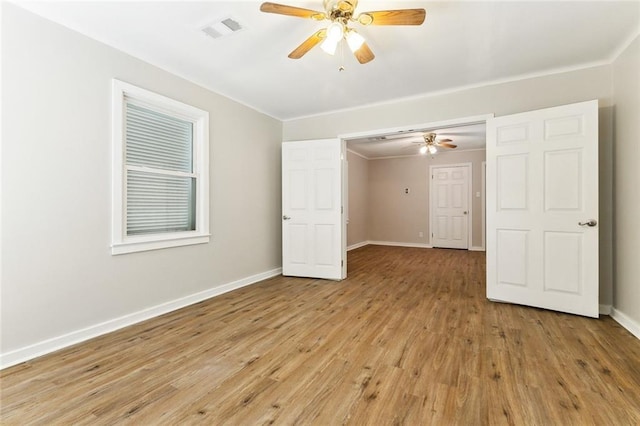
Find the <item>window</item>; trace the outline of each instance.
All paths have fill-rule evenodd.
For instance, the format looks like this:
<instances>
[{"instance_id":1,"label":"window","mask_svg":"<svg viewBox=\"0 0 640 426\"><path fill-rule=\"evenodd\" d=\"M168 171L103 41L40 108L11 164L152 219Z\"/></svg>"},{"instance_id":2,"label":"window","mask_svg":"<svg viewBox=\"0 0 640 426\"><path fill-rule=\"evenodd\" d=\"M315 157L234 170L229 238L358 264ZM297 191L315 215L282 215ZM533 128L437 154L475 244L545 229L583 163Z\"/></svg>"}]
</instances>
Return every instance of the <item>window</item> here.
<instances>
[{"instance_id":1,"label":"window","mask_svg":"<svg viewBox=\"0 0 640 426\"><path fill-rule=\"evenodd\" d=\"M117 80L113 80L113 228L112 255L194 244L207 243L209 239L208 186L208 113L196 108Z\"/></svg>"}]
</instances>

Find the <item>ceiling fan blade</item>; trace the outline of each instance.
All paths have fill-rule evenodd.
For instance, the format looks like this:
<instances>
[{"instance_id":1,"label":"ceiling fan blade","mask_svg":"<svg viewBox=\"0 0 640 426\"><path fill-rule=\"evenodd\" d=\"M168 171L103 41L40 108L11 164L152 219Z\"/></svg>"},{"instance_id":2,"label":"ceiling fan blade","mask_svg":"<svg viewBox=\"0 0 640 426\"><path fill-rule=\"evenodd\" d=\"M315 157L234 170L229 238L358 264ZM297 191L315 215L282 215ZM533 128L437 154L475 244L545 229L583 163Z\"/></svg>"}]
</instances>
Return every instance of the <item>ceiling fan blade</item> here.
<instances>
[{"instance_id":1,"label":"ceiling fan blade","mask_svg":"<svg viewBox=\"0 0 640 426\"><path fill-rule=\"evenodd\" d=\"M456 148L457 146L458 145L448 143L446 142L440 142L436 145L448 148Z\"/></svg>"},{"instance_id":2,"label":"ceiling fan blade","mask_svg":"<svg viewBox=\"0 0 640 426\"><path fill-rule=\"evenodd\" d=\"M366 42L363 42L363 43L359 49L354 52L354 54L357 60L362 64L368 63L369 62L375 58L375 56L368 46Z\"/></svg>"},{"instance_id":3,"label":"ceiling fan blade","mask_svg":"<svg viewBox=\"0 0 640 426\"><path fill-rule=\"evenodd\" d=\"M425 9L403 9L399 10L388 10L365 12L359 15L357 19L362 25L420 25L424 22L426 15Z\"/></svg>"},{"instance_id":4,"label":"ceiling fan blade","mask_svg":"<svg viewBox=\"0 0 640 426\"><path fill-rule=\"evenodd\" d=\"M316 20L322 20L326 18L325 13L312 10L274 3L269 2L265 2L261 4L260 9L262 12L278 14L297 17L304 18L310 18Z\"/></svg>"},{"instance_id":5,"label":"ceiling fan blade","mask_svg":"<svg viewBox=\"0 0 640 426\"><path fill-rule=\"evenodd\" d=\"M452 142L452 139L446 138L444 138L439 141L440 142Z\"/></svg>"},{"instance_id":6,"label":"ceiling fan blade","mask_svg":"<svg viewBox=\"0 0 640 426\"><path fill-rule=\"evenodd\" d=\"M312 35L302 43L288 55L289 58L294 59L298 59L305 55L305 54L323 40L326 36L326 29L321 29Z\"/></svg>"}]
</instances>

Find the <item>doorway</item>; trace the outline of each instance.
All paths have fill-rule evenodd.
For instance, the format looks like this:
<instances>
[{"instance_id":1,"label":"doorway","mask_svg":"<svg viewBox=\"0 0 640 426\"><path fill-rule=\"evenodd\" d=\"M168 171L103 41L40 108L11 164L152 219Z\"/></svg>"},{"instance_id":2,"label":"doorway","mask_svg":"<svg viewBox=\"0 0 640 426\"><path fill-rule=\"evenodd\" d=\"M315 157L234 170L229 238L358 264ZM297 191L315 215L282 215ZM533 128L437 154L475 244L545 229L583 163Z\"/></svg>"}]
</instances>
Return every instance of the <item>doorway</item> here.
<instances>
[{"instance_id":1,"label":"doorway","mask_svg":"<svg viewBox=\"0 0 640 426\"><path fill-rule=\"evenodd\" d=\"M482 213L484 198L482 175L486 140L485 125L488 115L413 126L402 129L386 129L370 133L341 135L347 146L349 190L347 210L348 251L369 244L427 248L446 246L441 242L434 243L432 236L435 224L431 219L432 194L431 183L431 166L443 167L469 164L468 173L469 184L465 196L467 211L466 241L456 247L484 251L484 218ZM425 133L437 132L437 140L451 140L446 143L457 148L439 148L436 153L419 154L420 143ZM385 149L385 154L372 153L377 148Z\"/></svg>"}]
</instances>

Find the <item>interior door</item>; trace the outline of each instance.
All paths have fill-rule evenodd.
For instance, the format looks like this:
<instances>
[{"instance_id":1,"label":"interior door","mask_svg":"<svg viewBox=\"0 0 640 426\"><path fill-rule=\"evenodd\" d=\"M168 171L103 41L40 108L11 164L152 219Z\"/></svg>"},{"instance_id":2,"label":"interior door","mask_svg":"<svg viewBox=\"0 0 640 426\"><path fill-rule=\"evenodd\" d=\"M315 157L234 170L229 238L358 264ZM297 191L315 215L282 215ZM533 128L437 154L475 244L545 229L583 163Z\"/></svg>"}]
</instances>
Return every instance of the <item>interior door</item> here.
<instances>
[{"instance_id":1,"label":"interior door","mask_svg":"<svg viewBox=\"0 0 640 426\"><path fill-rule=\"evenodd\" d=\"M487 298L492 299L594 317L598 317L598 184L598 101L580 103L490 119L487 123Z\"/></svg>"},{"instance_id":2,"label":"interior door","mask_svg":"<svg viewBox=\"0 0 640 426\"><path fill-rule=\"evenodd\" d=\"M470 174L469 167L465 166L440 167L432 166L431 171L431 224L432 234L431 245L434 247L464 249L468 249L469 207L469 180Z\"/></svg>"},{"instance_id":3,"label":"interior door","mask_svg":"<svg viewBox=\"0 0 640 426\"><path fill-rule=\"evenodd\" d=\"M282 201L283 275L332 279L338 280L344 278L344 263L342 209L342 142L338 139L284 142L282 150Z\"/></svg>"}]
</instances>

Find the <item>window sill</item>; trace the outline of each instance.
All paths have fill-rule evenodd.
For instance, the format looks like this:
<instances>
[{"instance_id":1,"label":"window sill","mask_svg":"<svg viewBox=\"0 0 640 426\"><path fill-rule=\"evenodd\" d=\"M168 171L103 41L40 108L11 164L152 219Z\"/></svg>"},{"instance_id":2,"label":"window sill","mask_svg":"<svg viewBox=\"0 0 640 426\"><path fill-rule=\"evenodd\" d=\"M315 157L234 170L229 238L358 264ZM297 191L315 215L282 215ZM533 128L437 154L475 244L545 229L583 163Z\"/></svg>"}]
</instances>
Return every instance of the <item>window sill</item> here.
<instances>
[{"instance_id":1,"label":"window sill","mask_svg":"<svg viewBox=\"0 0 640 426\"><path fill-rule=\"evenodd\" d=\"M150 240L150 239L122 242L112 244L111 249L111 254L116 255L161 249L175 247L208 243L210 239L210 234L197 234L199 235L184 236Z\"/></svg>"}]
</instances>

